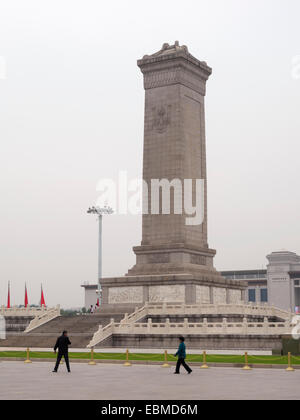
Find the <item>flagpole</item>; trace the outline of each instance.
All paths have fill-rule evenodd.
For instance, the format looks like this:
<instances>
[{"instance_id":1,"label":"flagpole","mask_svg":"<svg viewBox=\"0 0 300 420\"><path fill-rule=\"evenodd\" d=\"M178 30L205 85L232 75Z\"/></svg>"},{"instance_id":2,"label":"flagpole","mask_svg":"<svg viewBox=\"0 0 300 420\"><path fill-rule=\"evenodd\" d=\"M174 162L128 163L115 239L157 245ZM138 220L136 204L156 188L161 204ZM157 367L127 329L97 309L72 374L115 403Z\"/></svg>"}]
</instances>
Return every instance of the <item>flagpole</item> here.
<instances>
[{"instance_id":1,"label":"flagpole","mask_svg":"<svg viewBox=\"0 0 300 420\"><path fill-rule=\"evenodd\" d=\"M26 281L25 284L25 294L24 305L26 309L28 305L28 297L27 290Z\"/></svg>"},{"instance_id":2,"label":"flagpole","mask_svg":"<svg viewBox=\"0 0 300 420\"><path fill-rule=\"evenodd\" d=\"M10 309L10 281L8 281L8 291L7 304L7 308Z\"/></svg>"},{"instance_id":3,"label":"flagpole","mask_svg":"<svg viewBox=\"0 0 300 420\"><path fill-rule=\"evenodd\" d=\"M45 299L44 297L42 283L41 284L41 291L40 306L42 307L46 307Z\"/></svg>"}]
</instances>

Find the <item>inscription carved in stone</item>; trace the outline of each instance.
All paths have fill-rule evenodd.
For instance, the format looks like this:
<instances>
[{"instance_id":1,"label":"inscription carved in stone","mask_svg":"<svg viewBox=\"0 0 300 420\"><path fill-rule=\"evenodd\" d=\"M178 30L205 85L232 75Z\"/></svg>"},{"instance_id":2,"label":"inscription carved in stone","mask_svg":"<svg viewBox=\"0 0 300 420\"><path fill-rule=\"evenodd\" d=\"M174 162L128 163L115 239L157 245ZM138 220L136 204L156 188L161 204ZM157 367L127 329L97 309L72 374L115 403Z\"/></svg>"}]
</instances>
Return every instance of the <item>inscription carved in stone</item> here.
<instances>
[{"instance_id":1,"label":"inscription carved in stone","mask_svg":"<svg viewBox=\"0 0 300 420\"><path fill-rule=\"evenodd\" d=\"M159 133L164 133L167 129L170 123L170 115L171 105L167 106L161 105L160 106L152 108L153 115L153 119L152 128Z\"/></svg>"},{"instance_id":2,"label":"inscription carved in stone","mask_svg":"<svg viewBox=\"0 0 300 420\"><path fill-rule=\"evenodd\" d=\"M170 260L170 254L168 253L161 253L159 254L149 255L148 258L148 262L151 263L168 263Z\"/></svg>"},{"instance_id":3,"label":"inscription carved in stone","mask_svg":"<svg viewBox=\"0 0 300 420\"><path fill-rule=\"evenodd\" d=\"M200 255L192 254L191 257L191 263L194 264L201 265L205 265L206 263L206 259L205 257Z\"/></svg>"}]
</instances>

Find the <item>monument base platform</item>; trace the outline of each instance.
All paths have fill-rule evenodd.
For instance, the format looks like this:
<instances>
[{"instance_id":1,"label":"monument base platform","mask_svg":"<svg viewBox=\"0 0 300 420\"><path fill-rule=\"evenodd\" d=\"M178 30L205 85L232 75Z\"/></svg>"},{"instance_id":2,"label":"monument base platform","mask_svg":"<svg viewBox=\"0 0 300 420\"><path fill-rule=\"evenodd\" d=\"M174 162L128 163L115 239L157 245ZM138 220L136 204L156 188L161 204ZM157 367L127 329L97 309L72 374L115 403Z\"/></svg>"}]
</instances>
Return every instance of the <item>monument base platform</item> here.
<instances>
[{"instance_id":1,"label":"monument base platform","mask_svg":"<svg viewBox=\"0 0 300 420\"><path fill-rule=\"evenodd\" d=\"M154 303L167 302L165 303L205 304L210 303L214 304L235 303L240 303L245 301L245 293L246 287L244 283L223 278L216 270L211 270L207 268L197 273L189 274L184 273L170 274L144 275L118 277L101 279L102 291L102 303L103 307L133 306L143 306L145 302Z\"/></svg>"},{"instance_id":2,"label":"monument base platform","mask_svg":"<svg viewBox=\"0 0 300 420\"><path fill-rule=\"evenodd\" d=\"M200 354L204 349L219 350L238 350L243 351L248 350L275 351L279 354L281 353L283 336L279 335L224 335L218 334L196 335L190 335L186 334L185 339L188 344L188 349L199 350ZM159 334L114 334L104 341L95 346L95 348L131 348L138 349L140 348L155 349L178 348L178 334L174 333L173 335Z\"/></svg>"}]
</instances>

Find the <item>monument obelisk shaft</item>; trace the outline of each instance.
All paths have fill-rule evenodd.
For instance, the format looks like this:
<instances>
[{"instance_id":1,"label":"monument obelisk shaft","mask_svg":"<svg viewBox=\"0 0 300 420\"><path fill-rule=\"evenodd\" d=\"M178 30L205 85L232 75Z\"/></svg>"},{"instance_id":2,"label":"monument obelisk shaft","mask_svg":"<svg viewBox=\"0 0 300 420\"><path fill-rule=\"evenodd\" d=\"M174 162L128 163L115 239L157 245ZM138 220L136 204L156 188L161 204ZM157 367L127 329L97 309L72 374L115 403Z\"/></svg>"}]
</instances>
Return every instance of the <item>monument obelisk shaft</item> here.
<instances>
[{"instance_id":1,"label":"monument obelisk shaft","mask_svg":"<svg viewBox=\"0 0 300 420\"><path fill-rule=\"evenodd\" d=\"M192 180L195 186L196 180L203 180L204 193L203 198L204 218L202 223L197 225L190 225L186 224L187 216L184 211L180 214L174 214L171 207L171 214L151 214L151 194L149 193L147 206L148 214L143 214L142 239L141 247L134 247L137 258L137 264L128 274L188 272L198 271L202 265L212 267L212 261L215 251L208 248L207 239L207 212L205 126L204 100L206 89L206 82L212 70L205 63L198 60L189 54L187 47L181 46L177 42L172 46L165 44L159 52L150 56L146 56L137 62L144 76L145 100L145 117L144 134L143 179L147 182L150 192L151 180L156 179L166 179L170 181L177 179L181 180L183 196L187 192L184 188L184 180ZM194 190L192 199L196 199Z\"/></svg>"}]
</instances>

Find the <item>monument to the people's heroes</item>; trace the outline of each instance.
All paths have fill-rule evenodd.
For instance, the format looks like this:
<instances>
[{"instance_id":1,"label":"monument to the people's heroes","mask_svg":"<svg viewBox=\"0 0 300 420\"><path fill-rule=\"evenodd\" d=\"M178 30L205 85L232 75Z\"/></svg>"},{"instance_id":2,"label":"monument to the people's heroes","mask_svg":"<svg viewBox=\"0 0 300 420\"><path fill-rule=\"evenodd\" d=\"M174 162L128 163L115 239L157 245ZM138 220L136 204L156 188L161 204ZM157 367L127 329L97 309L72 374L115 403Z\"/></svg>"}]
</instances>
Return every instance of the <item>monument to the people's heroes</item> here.
<instances>
[{"instance_id":1,"label":"monument to the people's heroes","mask_svg":"<svg viewBox=\"0 0 300 420\"><path fill-rule=\"evenodd\" d=\"M107 305L120 307L139 306L145 302L200 303L235 303L244 301L244 285L240 282L225 280L213 267L214 250L209 248L207 240L207 205L205 117L204 99L206 91L206 82L213 71L206 63L197 59L190 54L187 47L175 42L175 45L164 44L161 50L154 54L145 56L137 63L144 77L145 99L143 171L143 177L150 189L151 181L165 179L169 181L176 179L181 181L184 189L184 180L202 180L203 186L201 196L204 201L203 210L203 223L194 225L187 223L188 218L184 211L179 214L174 214L174 194L171 200L171 214L151 214L151 190L145 203L149 213L143 214L141 246L134 247L137 262L124 277L101 279L103 294L102 302L104 310ZM196 190L193 186L192 193L194 203Z\"/></svg>"}]
</instances>

